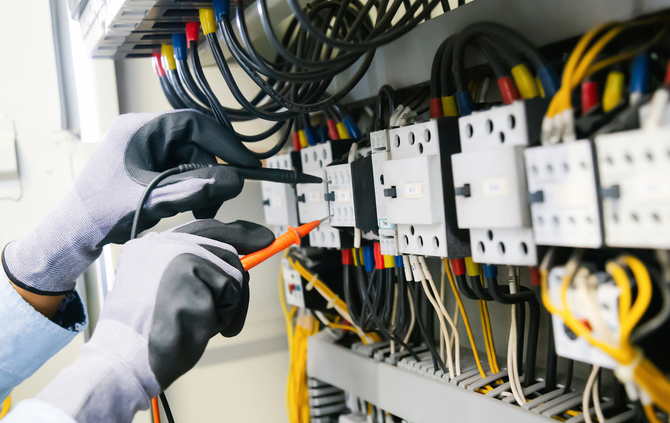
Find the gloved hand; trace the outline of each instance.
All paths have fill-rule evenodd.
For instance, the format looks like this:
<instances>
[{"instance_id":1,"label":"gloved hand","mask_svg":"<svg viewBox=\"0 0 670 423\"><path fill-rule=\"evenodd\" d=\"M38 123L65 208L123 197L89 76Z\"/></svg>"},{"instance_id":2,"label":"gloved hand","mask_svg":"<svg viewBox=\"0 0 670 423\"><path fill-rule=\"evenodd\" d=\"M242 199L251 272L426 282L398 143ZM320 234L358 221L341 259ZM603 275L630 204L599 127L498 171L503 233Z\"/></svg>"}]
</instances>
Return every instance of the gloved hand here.
<instances>
[{"instance_id":1,"label":"gloved hand","mask_svg":"<svg viewBox=\"0 0 670 423\"><path fill-rule=\"evenodd\" d=\"M161 172L185 163L216 164L215 155L232 164L248 166L260 166L260 162L243 149L239 142L231 142L232 135L214 121L197 112L187 110L156 114L126 114L116 119L98 149L77 178L69 192L33 231L23 238L12 242L3 251L2 262L6 274L14 284L31 292L44 295L58 295L74 289L76 279L99 256L102 246L109 243L123 243L128 240L135 210L146 186ZM219 166L199 169L172 176L166 179L152 192L143 211L138 231L152 227L162 219L192 209L196 218L213 218L223 202L238 195L243 185L243 180L233 168Z\"/></svg>"},{"instance_id":2,"label":"gloved hand","mask_svg":"<svg viewBox=\"0 0 670 423\"><path fill-rule=\"evenodd\" d=\"M130 422L137 410L149 408L150 400L194 366L201 357L210 338L219 333L228 337L238 335L244 323L249 300L248 277L237 255L258 251L272 243L274 236L268 228L242 221L226 224L211 219L193 222L164 233L153 233L125 244L118 260L114 287L107 297L95 331L90 341L81 348L79 357L75 363L61 372L36 398L59 407L80 423L93 422Z\"/></svg>"}]
</instances>

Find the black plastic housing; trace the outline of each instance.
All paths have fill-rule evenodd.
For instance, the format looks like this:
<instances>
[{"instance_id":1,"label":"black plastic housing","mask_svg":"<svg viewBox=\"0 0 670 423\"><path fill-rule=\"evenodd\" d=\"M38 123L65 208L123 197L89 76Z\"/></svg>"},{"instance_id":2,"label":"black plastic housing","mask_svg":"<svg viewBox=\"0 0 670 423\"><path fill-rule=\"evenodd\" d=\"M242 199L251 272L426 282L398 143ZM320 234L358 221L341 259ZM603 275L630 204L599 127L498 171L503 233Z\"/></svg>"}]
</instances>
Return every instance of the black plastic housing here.
<instances>
[{"instance_id":1,"label":"black plastic housing","mask_svg":"<svg viewBox=\"0 0 670 423\"><path fill-rule=\"evenodd\" d=\"M355 217L356 221L356 227L364 232L372 232L378 235L378 222L375 198L372 161L372 157L370 154L365 157L360 158L354 161L350 164L351 170Z\"/></svg>"}]
</instances>

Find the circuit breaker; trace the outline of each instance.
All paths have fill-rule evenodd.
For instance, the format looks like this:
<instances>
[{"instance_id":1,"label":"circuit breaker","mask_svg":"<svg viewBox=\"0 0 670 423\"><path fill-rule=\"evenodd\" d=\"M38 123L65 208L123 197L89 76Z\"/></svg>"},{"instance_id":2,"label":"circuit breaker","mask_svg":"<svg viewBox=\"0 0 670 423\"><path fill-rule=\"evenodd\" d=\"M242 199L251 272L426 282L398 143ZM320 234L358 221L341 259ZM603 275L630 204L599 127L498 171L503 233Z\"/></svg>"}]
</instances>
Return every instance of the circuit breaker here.
<instances>
[{"instance_id":1,"label":"circuit breaker","mask_svg":"<svg viewBox=\"0 0 670 423\"><path fill-rule=\"evenodd\" d=\"M452 156L458 226L470 230L471 248L473 260L480 263L533 266L537 264L537 253L531 226L530 210L526 197L527 188L523 150L537 138L546 104L543 100L524 102L520 101L459 118L462 152Z\"/></svg>"},{"instance_id":2,"label":"circuit breaker","mask_svg":"<svg viewBox=\"0 0 670 423\"><path fill-rule=\"evenodd\" d=\"M265 181L261 181L261 185L264 215L266 224L275 226L275 233L280 234L286 232L288 226L298 226L298 216L297 212L295 191L293 187L287 184L283 184ZM267 159L266 164L267 168L290 170L301 166L297 154L287 154L272 157Z\"/></svg>"},{"instance_id":3,"label":"circuit breaker","mask_svg":"<svg viewBox=\"0 0 670 423\"><path fill-rule=\"evenodd\" d=\"M526 171L528 182L528 198L531 204L531 211L535 241L539 245L596 248L602 246L602 234L593 149L592 143L586 140L525 149Z\"/></svg>"},{"instance_id":4,"label":"circuit breaker","mask_svg":"<svg viewBox=\"0 0 670 423\"><path fill-rule=\"evenodd\" d=\"M301 164L303 173L323 178L324 182L320 184L297 184L296 189L299 220L301 224L322 219L330 215L330 211L328 183L326 168L335 158L339 158L349 150L351 142L346 140L339 140L334 142L328 142L305 148L300 151ZM324 222L309 234L309 246L329 248L350 248L353 238L347 234L342 234L328 222Z\"/></svg>"},{"instance_id":5,"label":"circuit breaker","mask_svg":"<svg viewBox=\"0 0 670 423\"><path fill-rule=\"evenodd\" d=\"M600 180L606 245L614 247L624 247L666 249L670 247L670 127L661 127L656 129L628 131L598 136L596 142Z\"/></svg>"}]
</instances>

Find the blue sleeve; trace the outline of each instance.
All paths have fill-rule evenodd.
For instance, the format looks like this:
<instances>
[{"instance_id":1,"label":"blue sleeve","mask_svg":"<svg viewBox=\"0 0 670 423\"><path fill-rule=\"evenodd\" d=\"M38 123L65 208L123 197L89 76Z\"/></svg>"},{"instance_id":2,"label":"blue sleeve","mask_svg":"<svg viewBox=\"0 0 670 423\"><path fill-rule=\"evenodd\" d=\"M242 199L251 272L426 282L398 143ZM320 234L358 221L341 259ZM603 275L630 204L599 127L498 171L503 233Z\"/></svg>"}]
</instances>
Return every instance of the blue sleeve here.
<instances>
[{"instance_id":1,"label":"blue sleeve","mask_svg":"<svg viewBox=\"0 0 670 423\"><path fill-rule=\"evenodd\" d=\"M65 412L53 405L45 402L33 399L29 399L20 402L16 408L15 408L2 419L2 423L77 423L74 419Z\"/></svg>"},{"instance_id":2,"label":"blue sleeve","mask_svg":"<svg viewBox=\"0 0 670 423\"><path fill-rule=\"evenodd\" d=\"M78 294L74 292L67 294L54 318L49 320L30 306L18 293L9 282L3 271L0 267L0 320L2 327L0 334L0 404L10 394L12 389L34 373L49 359L65 346L80 332L87 326L87 319L82 302Z\"/></svg>"}]
</instances>

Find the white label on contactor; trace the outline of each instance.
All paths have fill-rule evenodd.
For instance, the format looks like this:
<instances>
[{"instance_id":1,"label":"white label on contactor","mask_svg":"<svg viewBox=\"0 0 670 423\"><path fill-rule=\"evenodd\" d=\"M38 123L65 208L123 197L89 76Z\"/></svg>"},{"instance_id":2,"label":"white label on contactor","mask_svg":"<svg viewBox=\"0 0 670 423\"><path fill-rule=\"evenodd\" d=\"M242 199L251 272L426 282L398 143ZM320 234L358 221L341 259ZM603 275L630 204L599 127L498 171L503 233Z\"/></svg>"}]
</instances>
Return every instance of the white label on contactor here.
<instances>
[{"instance_id":1,"label":"white label on contactor","mask_svg":"<svg viewBox=\"0 0 670 423\"><path fill-rule=\"evenodd\" d=\"M405 199L418 199L423 198L423 189L421 183L412 183L410 184L405 184L404 187Z\"/></svg>"},{"instance_id":2,"label":"white label on contactor","mask_svg":"<svg viewBox=\"0 0 670 423\"><path fill-rule=\"evenodd\" d=\"M493 179L487 179L482 182L482 190L484 198L488 198L505 197L509 195L509 191L508 182L507 178L495 178Z\"/></svg>"},{"instance_id":3,"label":"white label on contactor","mask_svg":"<svg viewBox=\"0 0 670 423\"><path fill-rule=\"evenodd\" d=\"M337 190L336 193L337 202L351 202L351 194L350 190Z\"/></svg>"},{"instance_id":4,"label":"white label on contactor","mask_svg":"<svg viewBox=\"0 0 670 423\"><path fill-rule=\"evenodd\" d=\"M320 203L321 201L321 192L319 191L313 191L309 192L309 202L312 203Z\"/></svg>"}]
</instances>

